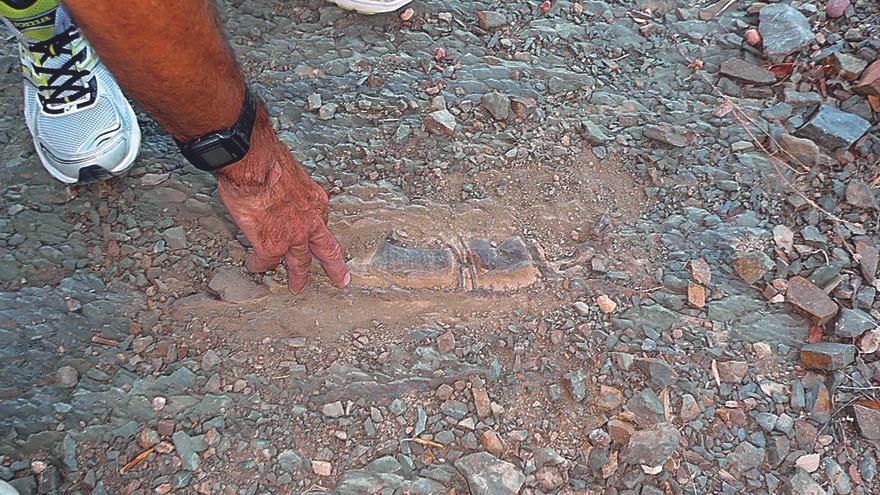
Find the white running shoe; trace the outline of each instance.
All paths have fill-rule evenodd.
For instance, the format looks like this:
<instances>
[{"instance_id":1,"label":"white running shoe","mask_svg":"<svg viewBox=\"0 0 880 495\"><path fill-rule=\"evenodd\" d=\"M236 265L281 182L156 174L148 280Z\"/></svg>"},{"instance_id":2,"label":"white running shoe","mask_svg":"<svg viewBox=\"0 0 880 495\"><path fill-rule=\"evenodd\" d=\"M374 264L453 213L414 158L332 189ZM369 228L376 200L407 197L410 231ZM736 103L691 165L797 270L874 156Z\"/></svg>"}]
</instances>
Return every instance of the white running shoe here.
<instances>
[{"instance_id":1,"label":"white running shoe","mask_svg":"<svg viewBox=\"0 0 880 495\"><path fill-rule=\"evenodd\" d=\"M359 13L369 15L374 14L391 12L397 10L413 0L327 0L343 9L355 11Z\"/></svg>"},{"instance_id":2,"label":"white running shoe","mask_svg":"<svg viewBox=\"0 0 880 495\"><path fill-rule=\"evenodd\" d=\"M43 10L36 19L41 23L41 30L33 29L35 23L22 14L20 23L10 14L8 3L2 10L6 24L15 29L19 42L21 64L24 75L24 112L27 125L32 135L37 153L44 167L53 177L67 184L82 183L109 178L126 170L133 164L139 150L141 135L135 114L115 80L62 7L58 6L45 10L46 0L41 0L32 5L31 9L42 6ZM22 12L34 20L34 12Z\"/></svg>"}]
</instances>

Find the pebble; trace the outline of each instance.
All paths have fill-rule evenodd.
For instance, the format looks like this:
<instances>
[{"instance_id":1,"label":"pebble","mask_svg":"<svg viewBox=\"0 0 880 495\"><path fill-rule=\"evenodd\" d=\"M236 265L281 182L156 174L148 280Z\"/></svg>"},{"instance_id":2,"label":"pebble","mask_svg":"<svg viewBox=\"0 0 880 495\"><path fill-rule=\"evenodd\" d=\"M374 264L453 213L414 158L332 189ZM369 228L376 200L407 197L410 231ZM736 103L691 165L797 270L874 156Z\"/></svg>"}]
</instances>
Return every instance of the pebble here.
<instances>
[{"instance_id":1,"label":"pebble","mask_svg":"<svg viewBox=\"0 0 880 495\"><path fill-rule=\"evenodd\" d=\"M501 13L493 11L478 11L476 14L480 27L485 30L494 30L506 26L508 23L506 16Z\"/></svg>"},{"instance_id":2,"label":"pebble","mask_svg":"<svg viewBox=\"0 0 880 495\"><path fill-rule=\"evenodd\" d=\"M734 255L732 264L737 274L748 284L752 284L761 279L768 270L772 269L774 265L767 255L759 251L748 251L746 252L739 252Z\"/></svg>"},{"instance_id":3,"label":"pebble","mask_svg":"<svg viewBox=\"0 0 880 495\"><path fill-rule=\"evenodd\" d=\"M838 312L838 306L825 292L803 277L796 276L788 279L788 289L786 295L786 299L795 309L808 318L816 325L824 325L829 322Z\"/></svg>"},{"instance_id":4,"label":"pebble","mask_svg":"<svg viewBox=\"0 0 880 495\"><path fill-rule=\"evenodd\" d=\"M833 19L840 18L845 14L846 10L850 5L850 0L829 0L826 4L826 14L828 18Z\"/></svg>"},{"instance_id":5,"label":"pebble","mask_svg":"<svg viewBox=\"0 0 880 495\"><path fill-rule=\"evenodd\" d=\"M436 134L444 134L450 136L454 135L457 127L456 118L447 110L439 110L430 114L425 120L425 125L428 130Z\"/></svg>"},{"instance_id":6,"label":"pebble","mask_svg":"<svg viewBox=\"0 0 880 495\"><path fill-rule=\"evenodd\" d=\"M802 348L800 354L801 361L804 366L811 369L816 369L829 371L836 370L849 365L854 361L856 352L855 346L850 344L827 342L822 342L814 344L805 344Z\"/></svg>"},{"instance_id":7,"label":"pebble","mask_svg":"<svg viewBox=\"0 0 880 495\"><path fill-rule=\"evenodd\" d=\"M638 431L632 434L625 448L620 455L620 460L625 463L652 466L659 466L666 462L676 450L682 437L674 425L667 423L662 423L652 428Z\"/></svg>"},{"instance_id":8,"label":"pebble","mask_svg":"<svg viewBox=\"0 0 880 495\"><path fill-rule=\"evenodd\" d=\"M769 85L776 83L776 77L772 72L763 68L749 63L739 58L731 58L722 63L720 69L720 73L726 76L748 84L761 85Z\"/></svg>"},{"instance_id":9,"label":"pebble","mask_svg":"<svg viewBox=\"0 0 880 495\"><path fill-rule=\"evenodd\" d=\"M511 106L511 100L505 95L498 92L490 92L482 97L481 104L482 106L494 119L502 121L507 120Z\"/></svg>"},{"instance_id":10,"label":"pebble","mask_svg":"<svg viewBox=\"0 0 880 495\"><path fill-rule=\"evenodd\" d=\"M332 465L330 462L319 460L312 460L311 463L313 472L317 475L323 477L327 477L331 476L332 472Z\"/></svg>"},{"instance_id":11,"label":"pebble","mask_svg":"<svg viewBox=\"0 0 880 495\"><path fill-rule=\"evenodd\" d=\"M478 452L459 458L454 464L464 477L471 493L479 493L489 495L518 495L527 477L511 463L501 460L487 452Z\"/></svg>"},{"instance_id":12,"label":"pebble","mask_svg":"<svg viewBox=\"0 0 880 495\"><path fill-rule=\"evenodd\" d=\"M818 470L820 462L820 455L816 453L812 454L806 454L801 456L796 460L795 464L798 468L802 469L808 473L812 473Z\"/></svg>"},{"instance_id":13,"label":"pebble","mask_svg":"<svg viewBox=\"0 0 880 495\"><path fill-rule=\"evenodd\" d=\"M804 48L815 41L815 36L806 17L794 8L783 4L771 4L761 8L759 16L759 30L763 40L764 50L772 60L779 59Z\"/></svg>"},{"instance_id":14,"label":"pebble","mask_svg":"<svg viewBox=\"0 0 880 495\"><path fill-rule=\"evenodd\" d=\"M603 294L596 298L596 302L599 307L600 311L606 314L610 314L614 312L617 308L617 303L608 296Z\"/></svg>"},{"instance_id":15,"label":"pebble","mask_svg":"<svg viewBox=\"0 0 880 495\"><path fill-rule=\"evenodd\" d=\"M809 139L829 149L848 148L866 133L871 126L869 122L860 116L840 110L830 105L822 104L806 123L795 132L796 136Z\"/></svg>"},{"instance_id":16,"label":"pebble","mask_svg":"<svg viewBox=\"0 0 880 495\"><path fill-rule=\"evenodd\" d=\"M454 351L456 343L454 334L450 331L442 334L437 338L437 349L441 354L445 354Z\"/></svg>"},{"instance_id":17,"label":"pebble","mask_svg":"<svg viewBox=\"0 0 880 495\"><path fill-rule=\"evenodd\" d=\"M880 97L880 59L877 59L872 63L863 71L860 79L852 88L855 93L864 96L871 96Z\"/></svg>"},{"instance_id":18,"label":"pebble","mask_svg":"<svg viewBox=\"0 0 880 495\"><path fill-rule=\"evenodd\" d=\"M60 387L71 388L75 387L79 381L79 374L77 370L71 366L61 366L56 373L56 382Z\"/></svg>"},{"instance_id":19,"label":"pebble","mask_svg":"<svg viewBox=\"0 0 880 495\"><path fill-rule=\"evenodd\" d=\"M867 407L859 405L851 405L851 413L854 418L857 429L861 436L869 440L880 440L880 411Z\"/></svg>"},{"instance_id":20,"label":"pebble","mask_svg":"<svg viewBox=\"0 0 880 495\"><path fill-rule=\"evenodd\" d=\"M326 404L322 407L322 412L324 416L331 418L339 418L345 415L344 407L340 401L335 402Z\"/></svg>"}]
</instances>

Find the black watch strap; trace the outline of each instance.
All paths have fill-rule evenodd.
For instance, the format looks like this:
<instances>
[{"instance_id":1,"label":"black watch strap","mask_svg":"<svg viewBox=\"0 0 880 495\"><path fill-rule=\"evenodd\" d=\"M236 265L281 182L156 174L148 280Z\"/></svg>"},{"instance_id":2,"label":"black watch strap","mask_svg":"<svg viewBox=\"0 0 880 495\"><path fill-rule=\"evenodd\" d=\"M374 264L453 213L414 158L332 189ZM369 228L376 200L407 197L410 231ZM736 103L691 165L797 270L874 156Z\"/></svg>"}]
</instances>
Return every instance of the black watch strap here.
<instances>
[{"instance_id":1,"label":"black watch strap","mask_svg":"<svg viewBox=\"0 0 880 495\"><path fill-rule=\"evenodd\" d=\"M192 140L184 142L175 139L181 153L192 165L201 170L211 172L215 172L242 159L250 149L250 142L256 118L257 106L256 99L246 85L243 105L237 120L231 127L209 133Z\"/></svg>"}]
</instances>

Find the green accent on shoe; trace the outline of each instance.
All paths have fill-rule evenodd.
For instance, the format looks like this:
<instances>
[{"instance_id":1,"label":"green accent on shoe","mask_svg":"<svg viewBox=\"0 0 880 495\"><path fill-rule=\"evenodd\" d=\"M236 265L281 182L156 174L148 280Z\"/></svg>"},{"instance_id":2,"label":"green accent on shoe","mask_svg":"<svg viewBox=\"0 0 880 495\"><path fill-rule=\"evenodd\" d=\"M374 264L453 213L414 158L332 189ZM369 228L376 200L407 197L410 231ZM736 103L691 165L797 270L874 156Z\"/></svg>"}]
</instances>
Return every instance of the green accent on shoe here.
<instances>
[{"instance_id":1,"label":"green accent on shoe","mask_svg":"<svg viewBox=\"0 0 880 495\"><path fill-rule=\"evenodd\" d=\"M60 4L59 0L35 0L27 7L19 8L8 2L0 0L0 16L5 17L14 28L25 37L34 41L45 41L55 36L55 27L56 11Z\"/></svg>"}]
</instances>

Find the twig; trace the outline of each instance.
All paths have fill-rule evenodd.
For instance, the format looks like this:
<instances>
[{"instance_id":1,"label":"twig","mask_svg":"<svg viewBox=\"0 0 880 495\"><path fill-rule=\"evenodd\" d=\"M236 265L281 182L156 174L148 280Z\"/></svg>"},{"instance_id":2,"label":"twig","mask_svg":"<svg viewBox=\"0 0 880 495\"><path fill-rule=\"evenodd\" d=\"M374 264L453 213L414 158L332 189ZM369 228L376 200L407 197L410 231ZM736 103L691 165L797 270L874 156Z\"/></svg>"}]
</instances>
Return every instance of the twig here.
<instances>
[{"instance_id":1,"label":"twig","mask_svg":"<svg viewBox=\"0 0 880 495\"><path fill-rule=\"evenodd\" d=\"M423 445L441 449L445 449L445 446L439 443L419 438L405 438L400 440L401 442L405 441L409 441L417 443Z\"/></svg>"},{"instance_id":2,"label":"twig","mask_svg":"<svg viewBox=\"0 0 880 495\"><path fill-rule=\"evenodd\" d=\"M125 474L145 459L154 451L155 447L151 447L140 454L133 459L125 465L120 469L120 474Z\"/></svg>"},{"instance_id":3,"label":"twig","mask_svg":"<svg viewBox=\"0 0 880 495\"><path fill-rule=\"evenodd\" d=\"M763 144L759 142L752 132L745 126L743 126L746 131L752 139L754 144L760 148L770 159L769 161L774 170L784 184L790 188L793 192L799 196L808 204L835 222L851 226L861 226L839 217L824 209L793 185L780 169L774 161L774 159L782 162L780 159L773 157ZM704 74L700 73L700 77L731 107L735 117L742 126L742 123L736 115L741 115L752 123L754 123L748 115L713 83ZM679 44L677 38L673 36L677 50L689 63L693 62L691 58L686 55ZM778 145L769 133L762 130L770 139L773 143ZM780 147L781 150L799 162L795 157Z\"/></svg>"}]
</instances>

